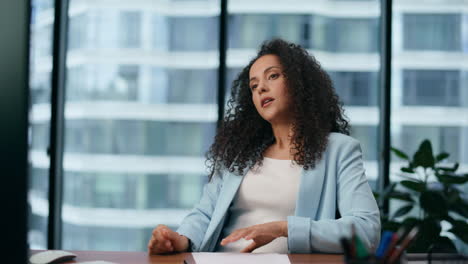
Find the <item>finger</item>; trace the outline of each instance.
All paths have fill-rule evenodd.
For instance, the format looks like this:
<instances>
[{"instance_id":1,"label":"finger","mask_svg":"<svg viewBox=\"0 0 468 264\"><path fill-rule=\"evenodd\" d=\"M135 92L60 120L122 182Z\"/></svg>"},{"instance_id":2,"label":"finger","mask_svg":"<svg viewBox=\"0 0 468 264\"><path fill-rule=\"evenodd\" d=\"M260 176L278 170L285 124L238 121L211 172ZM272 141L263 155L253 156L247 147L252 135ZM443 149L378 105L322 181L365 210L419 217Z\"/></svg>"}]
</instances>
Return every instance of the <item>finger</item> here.
<instances>
[{"instance_id":1,"label":"finger","mask_svg":"<svg viewBox=\"0 0 468 264\"><path fill-rule=\"evenodd\" d=\"M223 246L233 242L237 241L245 235L247 231L243 230L238 230L240 231L235 231L231 234L225 238L221 241L221 245L223 245Z\"/></svg>"},{"instance_id":2,"label":"finger","mask_svg":"<svg viewBox=\"0 0 468 264\"><path fill-rule=\"evenodd\" d=\"M158 225L157 227L153 229L152 234L155 235L156 235L157 232L161 229L161 225Z\"/></svg>"},{"instance_id":3,"label":"finger","mask_svg":"<svg viewBox=\"0 0 468 264\"><path fill-rule=\"evenodd\" d=\"M156 238L152 237L151 238L148 243L148 248L151 248L153 246L155 239Z\"/></svg>"},{"instance_id":4,"label":"finger","mask_svg":"<svg viewBox=\"0 0 468 264\"><path fill-rule=\"evenodd\" d=\"M153 248L152 247L152 251L156 254L159 254L168 253L173 251L172 246L171 244L169 247L167 247L165 242L157 242ZM168 242L167 240L166 242Z\"/></svg>"},{"instance_id":5,"label":"finger","mask_svg":"<svg viewBox=\"0 0 468 264\"><path fill-rule=\"evenodd\" d=\"M165 248L170 251L174 250L173 249L173 248L172 244L170 240L166 240L166 242L164 244Z\"/></svg>"},{"instance_id":6,"label":"finger","mask_svg":"<svg viewBox=\"0 0 468 264\"><path fill-rule=\"evenodd\" d=\"M257 243L254 240L253 242L243 249L242 248L241 253L250 253L258 247Z\"/></svg>"},{"instance_id":7,"label":"finger","mask_svg":"<svg viewBox=\"0 0 468 264\"><path fill-rule=\"evenodd\" d=\"M172 245L171 243L169 247L166 246L166 242L170 242L169 243L171 242L159 233L161 232L159 230L158 232L154 238L152 243L151 247L155 253L160 254L158 253L163 253L169 250L170 251L172 247Z\"/></svg>"},{"instance_id":8,"label":"finger","mask_svg":"<svg viewBox=\"0 0 468 264\"><path fill-rule=\"evenodd\" d=\"M169 229L165 229L161 231L161 232L166 239L171 242L171 248L177 248L181 243L182 236L178 233Z\"/></svg>"},{"instance_id":9,"label":"finger","mask_svg":"<svg viewBox=\"0 0 468 264\"><path fill-rule=\"evenodd\" d=\"M255 238L256 236L257 238L257 232L255 230L251 230L253 231L247 233L247 234L244 235L244 239L246 240L250 240Z\"/></svg>"},{"instance_id":10,"label":"finger","mask_svg":"<svg viewBox=\"0 0 468 264\"><path fill-rule=\"evenodd\" d=\"M154 228L152 233L154 234L161 231L161 230L168 229L168 227L164 225L160 224L161 225L158 225L155 229Z\"/></svg>"}]
</instances>

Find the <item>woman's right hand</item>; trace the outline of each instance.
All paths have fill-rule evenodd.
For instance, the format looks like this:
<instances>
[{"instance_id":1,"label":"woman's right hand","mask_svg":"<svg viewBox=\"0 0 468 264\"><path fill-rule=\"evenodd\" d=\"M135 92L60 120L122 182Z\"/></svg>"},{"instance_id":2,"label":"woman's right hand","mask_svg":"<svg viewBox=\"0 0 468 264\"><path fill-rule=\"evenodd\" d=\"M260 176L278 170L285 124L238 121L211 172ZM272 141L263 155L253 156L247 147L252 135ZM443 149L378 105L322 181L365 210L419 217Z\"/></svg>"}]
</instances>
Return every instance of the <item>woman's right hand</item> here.
<instances>
[{"instance_id":1,"label":"woman's right hand","mask_svg":"<svg viewBox=\"0 0 468 264\"><path fill-rule=\"evenodd\" d=\"M184 236L178 233L173 231L164 225L159 225L152 231L152 236L148 244L148 250L149 254L162 254L169 253L182 252L187 251L189 244L188 239Z\"/></svg>"}]
</instances>

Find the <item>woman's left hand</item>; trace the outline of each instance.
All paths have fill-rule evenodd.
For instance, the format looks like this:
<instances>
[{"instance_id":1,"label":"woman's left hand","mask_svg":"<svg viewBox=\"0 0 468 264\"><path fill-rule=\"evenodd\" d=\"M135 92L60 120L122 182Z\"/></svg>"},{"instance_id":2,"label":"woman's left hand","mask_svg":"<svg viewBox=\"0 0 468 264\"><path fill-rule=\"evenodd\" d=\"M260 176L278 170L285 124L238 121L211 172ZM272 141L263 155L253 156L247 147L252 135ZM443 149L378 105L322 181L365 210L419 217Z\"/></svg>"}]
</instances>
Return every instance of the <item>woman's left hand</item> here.
<instances>
[{"instance_id":1,"label":"woman's left hand","mask_svg":"<svg viewBox=\"0 0 468 264\"><path fill-rule=\"evenodd\" d=\"M254 241L241 251L242 253L251 252L256 249L269 243L275 239L279 237L287 237L288 233L287 226L287 221L276 221L252 226L235 230L230 235L226 237L221 241L221 245L224 246L232 242L238 241L239 239L243 238L246 240L252 240Z\"/></svg>"}]
</instances>

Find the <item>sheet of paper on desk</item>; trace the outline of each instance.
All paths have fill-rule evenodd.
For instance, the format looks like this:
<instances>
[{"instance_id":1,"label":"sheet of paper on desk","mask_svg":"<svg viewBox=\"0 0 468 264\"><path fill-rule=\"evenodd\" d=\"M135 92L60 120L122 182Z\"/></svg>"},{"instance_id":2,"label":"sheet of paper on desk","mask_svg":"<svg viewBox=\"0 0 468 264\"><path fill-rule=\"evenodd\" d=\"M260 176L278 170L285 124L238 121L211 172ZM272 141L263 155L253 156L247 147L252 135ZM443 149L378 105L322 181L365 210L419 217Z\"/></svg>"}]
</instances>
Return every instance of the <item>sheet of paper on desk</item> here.
<instances>
[{"instance_id":1,"label":"sheet of paper on desk","mask_svg":"<svg viewBox=\"0 0 468 264\"><path fill-rule=\"evenodd\" d=\"M268 254L264 253L260 254L250 253L191 253L196 263L197 264L217 264L221 263L226 264L240 264L238 263L247 264L256 264L260 263L277 264L290 264L289 257L285 254L274 254L276 253Z\"/></svg>"}]
</instances>

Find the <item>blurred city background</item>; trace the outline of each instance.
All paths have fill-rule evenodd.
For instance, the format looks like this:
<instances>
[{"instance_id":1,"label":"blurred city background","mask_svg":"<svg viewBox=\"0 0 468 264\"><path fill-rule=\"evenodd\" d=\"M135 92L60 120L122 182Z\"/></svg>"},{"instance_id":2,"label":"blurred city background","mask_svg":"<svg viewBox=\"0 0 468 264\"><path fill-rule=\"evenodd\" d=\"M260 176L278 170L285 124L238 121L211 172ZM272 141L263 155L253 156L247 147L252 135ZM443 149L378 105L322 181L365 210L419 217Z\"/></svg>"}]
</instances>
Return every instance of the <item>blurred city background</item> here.
<instances>
[{"instance_id":1,"label":"blurred city background","mask_svg":"<svg viewBox=\"0 0 468 264\"><path fill-rule=\"evenodd\" d=\"M145 0L123 1L99 0L70 0L66 73L64 168L63 221L62 248L73 250L99 250L144 251L153 227L161 223L174 229L198 200L207 177L204 155L214 138L218 116L219 19L220 0ZM378 152L380 48L379 38L380 0L300 0L278 1L254 0L230 0L228 4L228 33L226 99L229 95L230 84L241 68L245 66L264 40L279 37L302 45L314 55L331 76L352 125L352 136L361 141L369 183L375 189L378 175ZM446 151L452 155L447 162L460 161L462 171L468 170L468 2L461 0L395 0L393 8L391 116L391 145L413 154L423 138L430 139L436 152ZM29 241L31 248L47 248L48 192L50 119L52 50L54 0L33 0L30 83L31 95L30 128L30 183L29 200L31 211ZM391 180L398 180L400 161L394 158L391 164Z\"/></svg>"}]
</instances>

